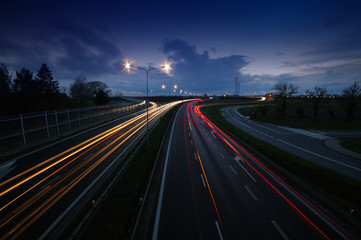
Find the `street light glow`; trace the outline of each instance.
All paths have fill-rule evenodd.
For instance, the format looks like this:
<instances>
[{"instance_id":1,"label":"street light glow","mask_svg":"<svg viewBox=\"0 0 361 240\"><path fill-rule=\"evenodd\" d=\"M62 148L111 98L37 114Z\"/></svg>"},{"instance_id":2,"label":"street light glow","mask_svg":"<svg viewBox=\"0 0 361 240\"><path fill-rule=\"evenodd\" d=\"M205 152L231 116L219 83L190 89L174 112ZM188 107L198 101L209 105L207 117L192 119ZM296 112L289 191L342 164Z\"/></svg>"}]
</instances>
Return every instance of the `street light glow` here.
<instances>
[{"instance_id":1,"label":"street light glow","mask_svg":"<svg viewBox=\"0 0 361 240\"><path fill-rule=\"evenodd\" d=\"M165 60L164 64L161 65L161 70L166 73L169 74L171 70L173 70L172 66L171 68L172 63L170 62L168 62Z\"/></svg>"},{"instance_id":2,"label":"street light glow","mask_svg":"<svg viewBox=\"0 0 361 240\"><path fill-rule=\"evenodd\" d=\"M124 67L122 71L126 70L130 75L130 70L136 67L133 66L134 61L129 61L127 58L122 64Z\"/></svg>"}]
</instances>

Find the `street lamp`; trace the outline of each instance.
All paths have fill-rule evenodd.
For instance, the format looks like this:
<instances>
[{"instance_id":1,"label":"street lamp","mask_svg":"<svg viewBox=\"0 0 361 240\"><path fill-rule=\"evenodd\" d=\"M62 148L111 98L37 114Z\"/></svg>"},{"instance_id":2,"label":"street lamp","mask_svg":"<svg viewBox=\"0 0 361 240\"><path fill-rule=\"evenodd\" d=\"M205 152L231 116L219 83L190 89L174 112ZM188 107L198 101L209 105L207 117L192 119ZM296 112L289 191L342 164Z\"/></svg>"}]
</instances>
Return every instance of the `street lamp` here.
<instances>
[{"instance_id":1,"label":"street lamp","mask_svg":"<svg viewBox=\"0 0 361 240\"><path fill-rule=\"evenodd\" d=\"M131 62L126 59L124 63L123 62L124 68L123 70L127 70L129 74L131 69L137 69L144 70L146 73L146 86L147 98L146 102L147 128L147 132L148 150L149 148L149 137L148 135L149 131L148 112L149 103L148 88L148 76L150 71L153 70L160 70L168 74L172 69L171 64L173 63L165 61L164 64L160 65L160 67L154 68L156 67L151 67L147 69L142 67L138 67L133 64L134 62L135 61Z\"/></svg>"}]
</instances>

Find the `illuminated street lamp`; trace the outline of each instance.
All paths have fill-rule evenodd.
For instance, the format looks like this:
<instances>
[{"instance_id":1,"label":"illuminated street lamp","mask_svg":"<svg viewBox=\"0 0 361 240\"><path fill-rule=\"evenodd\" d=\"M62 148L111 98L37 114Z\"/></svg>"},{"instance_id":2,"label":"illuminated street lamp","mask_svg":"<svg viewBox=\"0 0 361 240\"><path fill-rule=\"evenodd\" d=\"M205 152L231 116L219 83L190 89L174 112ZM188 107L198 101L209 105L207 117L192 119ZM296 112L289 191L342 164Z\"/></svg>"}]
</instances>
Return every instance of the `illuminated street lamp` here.
<instances>
[{"instance_id":1,"label":"illuminated street lamp","mask_svg":"<svg viewBox=\"0 0 361 240\"><path fill-rule=\"evenodd\" d=\"M149 144L149 139L148 135L149 131L148 114L149 101L148 90L148 76L150 71L153 70L160 70L168 74L172 70L171 63L166 61L165 60L164 64L160 65L161 66L156 68L152 67L147 69L146 68L138 67L133 64L134 62L127 61L129 60L127 58L124 63L123 62L124 68L123 70L127 70L129 74L131 69L137 69L144 70L146 73L146 84L147 98L146 102L147 114L147 136L148 146Z\"/></svg>"}]
</instances>

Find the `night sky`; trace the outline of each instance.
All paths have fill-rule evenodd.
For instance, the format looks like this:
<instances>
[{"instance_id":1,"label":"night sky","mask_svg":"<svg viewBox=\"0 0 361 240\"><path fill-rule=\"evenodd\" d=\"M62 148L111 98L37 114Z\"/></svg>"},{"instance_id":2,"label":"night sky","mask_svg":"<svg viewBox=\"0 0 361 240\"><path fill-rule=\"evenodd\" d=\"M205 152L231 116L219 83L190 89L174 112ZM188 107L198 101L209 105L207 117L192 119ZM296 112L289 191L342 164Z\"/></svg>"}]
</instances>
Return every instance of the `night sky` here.
<instances>
[{"instance_id":1,"label":"night sky","mask_svg":"<svg viewBox=\"0 0 361 240\"><path fill-rule=\"evenodd\" d=\"M235 76L239 78L241 95L263 94L271 90L276 82L291 82L300 86L301 92L317 85L325 88L332 93L341 93L343 89L356 81L361 81L361 1L334 1L330 0L320 1L259 1L255 0L243 1L117 1L104 0L100 1L22 1L13 0L1 3L0 26L0 63L4 63L13 75L23 67L31 70L36 74L43 62L47 64L65 91L79 74L84 74L89 81L101 81L106 83L115 95L123 91L125 95L145 95L146 84L144 71L134 71L129 75L120 63L126 59L133 60L138 67L157 67L166 60L172 62L174 71L169 75L156 70L149 72L149 88L152 95L169 93L174 84L179 85L178 89L188 93L231 94L235 92ZM161 87L163 84L168 87L164 91Z\"/></svg>"}]
</instances>

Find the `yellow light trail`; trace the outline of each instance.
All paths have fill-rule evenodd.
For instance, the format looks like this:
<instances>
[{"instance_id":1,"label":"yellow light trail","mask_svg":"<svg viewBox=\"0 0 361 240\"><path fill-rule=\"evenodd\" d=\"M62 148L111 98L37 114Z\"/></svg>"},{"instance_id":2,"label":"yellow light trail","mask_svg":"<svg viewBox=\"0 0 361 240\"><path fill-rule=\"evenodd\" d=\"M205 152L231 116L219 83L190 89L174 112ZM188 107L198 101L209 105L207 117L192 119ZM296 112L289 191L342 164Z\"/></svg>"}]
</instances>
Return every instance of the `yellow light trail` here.
<instances>
[{"instance_id":1,"label":"yellow light trail","mask_svg":"<svg viewBox=\"0 0 361 240\"><path fill-rule=\"evenodd\" d=\"M146 114L143 114L134 118L136 120L129 120L127 124L122 125L121 129L138 120L141 121L128 130L116 139L102 148L85 161L81 162L80 164L73 168L57 182L51 187L49 185L33 196L18 207L4 218L0 228L4 227L7 224L26 209L33 205L44 195L57 187L67 179L74 175L104 151L110 149L110 150L94 163L64 187L62 187L54 194L28 215L21 220L17 225L4 236L0 239L3 239L11 235L21 227L21 229L11 238L16 238L34 222L39 218L52 206L101 163L110 155L135 134L141 130L146 124L146 120L139 120ZM49 178L69 164L68 163L38 182L17 197L0 209L2 210L16 200ZM56 165L55 162L49 166L43 169L22 181L16 184L12 187L2 192L3 195L24 183L34 177ZM165 111L169 109L169 107L179 103L180 102L176 102L151 111L151 116L148 121L151 121L156 118ZM105 139L115 132L120 132L115 129L117 128L112 128L112 131L107 131L107 134L99 134L103 140ZM82 144L76 145L84 149L91 146L93 142L88 141L85 142L90 143L83 146ZM70 153L70 154L62 158L62 161L74 155L74 153ZM115 145L121 138L125 138L121 142ZM73 161L82 155L78 155ZM36 167L42 166L44 164L40 164ZM76 152L82 151L79 148ZM68 149L66 153L71 152ZM59 159L56 163L60 163ZM64 155L62 152L60 156ZM100 142L96 140L94 142ZM70 149L76 149L76 147ZM16 176L17 179L20 176Z\"/></svg>"}]
</instances>

